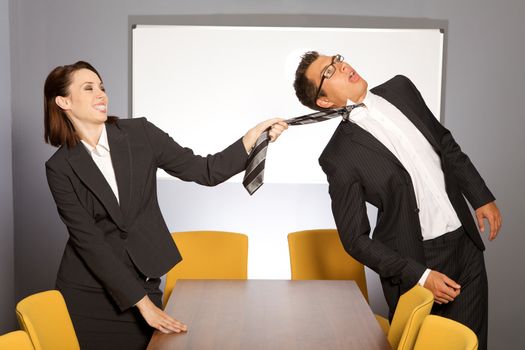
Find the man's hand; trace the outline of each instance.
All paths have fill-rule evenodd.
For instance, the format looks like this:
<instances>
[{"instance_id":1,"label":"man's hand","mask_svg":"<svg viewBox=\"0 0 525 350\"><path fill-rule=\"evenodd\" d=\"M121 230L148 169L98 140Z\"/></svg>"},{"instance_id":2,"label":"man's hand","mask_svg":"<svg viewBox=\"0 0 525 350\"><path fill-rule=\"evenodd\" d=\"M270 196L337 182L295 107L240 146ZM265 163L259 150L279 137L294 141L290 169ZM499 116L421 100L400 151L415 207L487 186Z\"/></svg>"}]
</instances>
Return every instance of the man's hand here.
<instances>
[{"instance_id":1,"label":"man's hand","mask_svg":"<svg viewBox=\"0 0 525 350\"><path fill-rule=\"evenodd\" d=\"M251 129L244 135L243 139L243 143L248 154L254 146L256 142L259 137L265 130L269 128L269 132L270 142L274 141L279 137L282 132L288 128L288 124L281 118L274 118L261 122Z\"/></svg>"},{"instance_id":2,"label":"man's hand","mask_svg":"<svg viewBox=\"0 0 525 350\"><path fill-rule=\"evenodd\" d=\"M438 304L446 304L453 301L460 293L460 285L445 275L436 271L432 270L429 274L425 282L424 287L428 289L433 293L435 302Z\"/></svg>"},{"instance_id":3,"label":"man's hand","mask_svg":"<svg viewBox=\"0 0 525 350\"><path fill-rule=\"evenodd\" d=\"M477 218L479 228L481 232L485 233L485 228L484 219L486 218L490 226L490 230L489 239L491 241L496 238L497 234L498 234L502 224L501 214L494 201L475 209L475 213Z\"/></svg>"},{"instance_id":4,"label":"man's hand","mask_svg":"<svg viewBox=\"0 0 525 350\"><path fill-rule=\"evenodd\" d=\"M173 333L178 333L187 331L187 326L171 317L166 313L160 309L151 301L147 295L146 295L135 305L139 310L143 317L150 326L166 334Z\"/></svg>"}]
</instances>

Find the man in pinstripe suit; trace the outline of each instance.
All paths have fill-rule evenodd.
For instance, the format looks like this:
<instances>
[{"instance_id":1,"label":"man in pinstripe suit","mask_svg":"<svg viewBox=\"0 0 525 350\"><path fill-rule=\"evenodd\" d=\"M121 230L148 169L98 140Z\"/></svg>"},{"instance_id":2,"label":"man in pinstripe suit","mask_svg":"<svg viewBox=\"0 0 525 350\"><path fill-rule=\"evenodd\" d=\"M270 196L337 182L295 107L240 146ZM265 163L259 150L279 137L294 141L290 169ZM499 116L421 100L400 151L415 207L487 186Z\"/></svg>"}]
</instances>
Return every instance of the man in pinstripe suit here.
<instances>
[{"instance_id":1,"label":"man in pinstripe suit","mask_svg":"<svg viewBox=\"0 0 525 350\"><path fill-rule=\"evenodd\" d=\"M349 104L364 103L363 107L355 108L346 120L340 124L320 157L319 161L328 179L333 213L342 243L348 253L380 275L383 290L392 316L400 296L418 283L432 291L436 303L431 312L460 321L477 333L481 349L485 349L487 342L487 281L483 255L484 245L464 197L475 210L479 228L484 232L484 219L488 220L490 227L489 239L494 240L501 225L501 216L494 197L469 159L461 150L449 131L438 122L426 105L420 93L408 78L399 75L369 91L367 83L340 55L326 56L307 51L298 67L294 85L298 98L304 105L317 110L343 107ZM365 201L378 208L377 223L371 239Z\"/></svg>"}]
</instances>

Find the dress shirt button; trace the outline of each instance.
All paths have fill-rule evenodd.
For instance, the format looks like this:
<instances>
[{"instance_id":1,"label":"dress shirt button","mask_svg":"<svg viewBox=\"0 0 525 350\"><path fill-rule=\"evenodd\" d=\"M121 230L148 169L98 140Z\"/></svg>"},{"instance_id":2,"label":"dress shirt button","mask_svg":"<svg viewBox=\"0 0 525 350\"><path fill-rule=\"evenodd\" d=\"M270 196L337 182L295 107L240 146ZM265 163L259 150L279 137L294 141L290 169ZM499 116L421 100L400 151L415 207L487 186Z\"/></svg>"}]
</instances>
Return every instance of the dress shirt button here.
<instances>
[{"instance_id":1,"label":"dress shirt button","mask_svg":"<svg viewBox=\"0 0 525 350\"><path fill-rule=\"evenodd\" d=\"M417 215L420 211L419 208L415 208L414 211Z\"/></svg>"},{"instance_id":2,"label":"dress shirt button","mask_svg":"<svg viewBox=\"0 0 525 350\"><path fill-rule=\"evenodd\" d=\"M120 233L120 238L123 239L127 239L128 235L127 233L123 232Z\"/></svg>"}]
</instances>

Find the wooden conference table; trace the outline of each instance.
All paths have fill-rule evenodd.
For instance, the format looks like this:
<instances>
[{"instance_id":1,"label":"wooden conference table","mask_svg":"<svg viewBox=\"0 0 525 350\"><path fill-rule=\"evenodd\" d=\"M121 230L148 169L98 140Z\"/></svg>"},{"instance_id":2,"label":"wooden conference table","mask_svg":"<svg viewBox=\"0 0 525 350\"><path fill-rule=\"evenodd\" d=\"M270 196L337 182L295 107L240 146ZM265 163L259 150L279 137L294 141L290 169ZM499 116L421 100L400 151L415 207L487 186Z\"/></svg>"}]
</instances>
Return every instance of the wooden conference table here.
<instances>
[{"instance_id":1,"label":"wooden conference table","mask_svg":"<svg viewBox=\"0 0 525 350\"><path fill-rule=\"evenodd\" d=\"M281 349L285 350L304 349L326 350L335 349L353 349L366 350L391 348L372 312L354 281L335 281L323 280L301 281L279 280L178 280L166 308L167 313L188 325L188 332L168 335L156 331L149 344L147 350L174 349L209 349L228 350Z\"/></svg>"}]
</instances>

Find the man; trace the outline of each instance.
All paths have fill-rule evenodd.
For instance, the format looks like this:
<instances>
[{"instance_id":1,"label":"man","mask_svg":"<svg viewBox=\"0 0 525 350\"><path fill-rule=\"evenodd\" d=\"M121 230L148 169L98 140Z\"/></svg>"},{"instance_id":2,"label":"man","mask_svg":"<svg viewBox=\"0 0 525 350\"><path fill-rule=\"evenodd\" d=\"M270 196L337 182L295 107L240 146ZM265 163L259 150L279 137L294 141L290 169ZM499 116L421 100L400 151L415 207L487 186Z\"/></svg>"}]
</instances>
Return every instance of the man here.
<instances>
[{"instance_id":1,"label":"man","mask_svg":"<svg viewBox=\"0 0 525 350\"><path fill-rule=\"evenodd\" d=\"M307 52L298 66L294 85L297 96L304 105L317 110L338 108L351 104L365 104L352 110L347 120L341 123L328 143L319 160L328 180L334 218L345 250L352 256L379 274L385 297L389 306L391 319L400 296L418 283L434 293L435 303L432 313L456 320L468 326L477 334L481 350L487 347L487 282L483 254L484 246L463 195L475 209L479 228L484 232L484 218L490 223L490 240L495 238L501 225L501 216L491 193L470 160L461 150L448 130L438 122L426 105L420 93L408 78L399 75L369 91L367 82L339 55L324 56L314 52ZM376 228L371 239L365 201L378 208Z\"/></svg>"}]
</instances>

